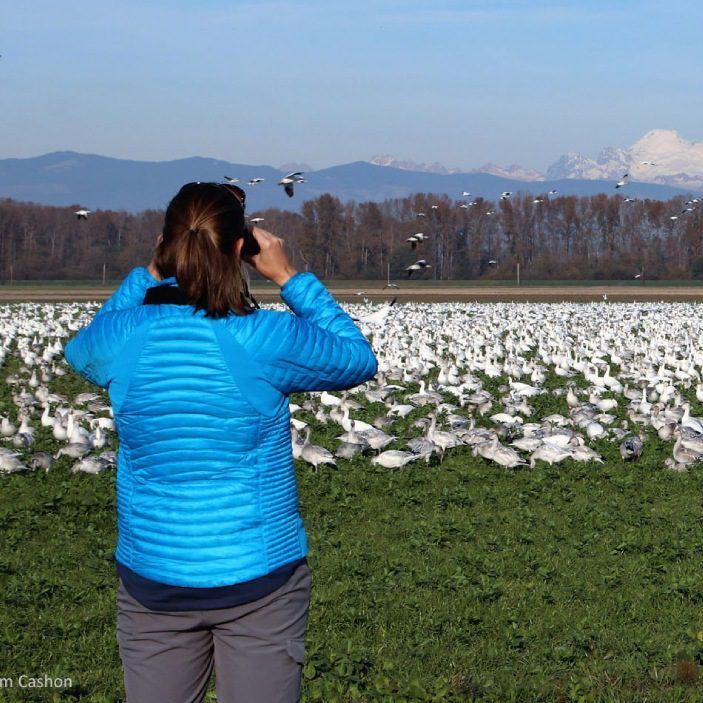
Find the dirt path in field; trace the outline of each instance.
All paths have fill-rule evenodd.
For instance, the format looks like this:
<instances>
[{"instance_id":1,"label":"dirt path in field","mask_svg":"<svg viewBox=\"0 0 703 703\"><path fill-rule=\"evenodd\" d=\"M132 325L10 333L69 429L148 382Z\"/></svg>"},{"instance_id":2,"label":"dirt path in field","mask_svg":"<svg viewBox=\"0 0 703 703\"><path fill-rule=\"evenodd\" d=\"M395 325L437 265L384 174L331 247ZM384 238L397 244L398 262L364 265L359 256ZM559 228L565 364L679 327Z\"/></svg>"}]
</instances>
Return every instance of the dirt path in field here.
<instances>
[{"instance_id":1,"label":"dirt path in field","mask_svg":"<svg viewBox=\"0 0 703 703\"><path fill-rule=\"evenodd\" d=\"M447 286L430 288L366 289L360 296L358 288L344 287L329 287L337 297L374 298L380 297L384 299L397 296L399 300L406 299L481 300L506 300L525 301L539 299L558 300L571 300L581 298L593 300L602 300L605 294L608 299L627 300L671 300L682 299L703 301L703 287L645 286L640 287L622 286L572 286L564 287L534 286L524 287L492 286L470 287Z\"/></svg>"},{"instance_id":2,"label":"dirt path in field","mask_svg":"<svg viewBox=\"0 0 703 703\"><path fill-rule=\"evenodd\" d=\"M646 285L641 287L623 286L531 286L527 287L501 286L454 286L418 288L355 288L348 286L330 286L330 290L338 299L348 302L360 302L365 298L374 302L385 301L397 297L399 302L472 302L558 302L562 301L583 302L602 302L605 296L611 302L655 301L678 302L703 302L703 287L652 286ZM267 296L261 296L261 300L267 300Z\"/></svg>"},{"instance_id":3,"label":"dirt path in field","mask_svg":"<svg viewBox=\"0 0 703 703\"><path fill-rule=\"evenodd\" d=\"M603 295L613 302L636 301L690 301L703 302L703 287L684 287L645 285L636 287L630 286L570 286L566 287L532 286L476 286L412 287L388 288L354 287L346 282L340 286L332 284L328 286L335 297L348 302L361 302L364 298L374 301L385 301L396 296L399 302L413 302L417 301L438 302L455 301L510 302L603 301ZM32 286L0 286L0 303L25 302L61 302L103 300L113 293L113 287L67 288ZM253 294L264 303L281 299L272 288L252 287Z\"/></svg>"},{"instance_id":4,"label":"dirt path in field","mask_svg":"<svg viewBox=\"0 0 703 703\"><path fill-rule=\"evenodd\" d=\"M104 300L114 292L114 288L61 288L24 286L20 287L0 286L0 302L7 303L32 302L70 302L81 301Z\"/></svg>"}]
</instances>

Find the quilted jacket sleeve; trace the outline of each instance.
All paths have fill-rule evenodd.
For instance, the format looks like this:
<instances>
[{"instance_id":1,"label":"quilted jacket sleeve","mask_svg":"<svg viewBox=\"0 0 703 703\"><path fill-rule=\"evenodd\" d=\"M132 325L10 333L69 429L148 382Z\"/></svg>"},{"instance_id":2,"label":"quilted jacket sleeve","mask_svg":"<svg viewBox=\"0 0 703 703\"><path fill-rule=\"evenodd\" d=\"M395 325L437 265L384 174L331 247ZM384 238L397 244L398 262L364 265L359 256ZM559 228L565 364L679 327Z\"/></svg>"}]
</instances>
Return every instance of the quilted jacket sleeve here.
<instances>
[{"instance_id":1,"label":"quilted jacket sleeve","mask_svg":"<svg viewBox=\"0 0 703 703\"><path fill-rule=\"evenodd\" d=\"M126 338L125 333L128 322L125 316L118 313L127 309L140 307L147 289L158 283L143 266L132 270L115 292L98 311L89 325L82 329L65 347L65 357L70 366L77 372L98 386L107 387L110 380L110 369L115 358L123 347Z\"/></svg>"},{"instance_id":2,"label":"quilted jacket sleeve","mask_svg":"<svg viewBox=\"0 0 703 703\"><path fill-rule=\"evenodd\" d=\"M96 313L96 318L108 312L136 307L142 304L147 289L153 286L158 285L159 281L152 277L146 267L137 267L130 272L114 293Z\"/></svg>"},{"instance_id":3,"label":"quilted jacket sleeve","mask_svg":"<svg viewBox=\"0 0 703 703\"><path fill-rule=\"evenodd\" d=\"M290 279L281 289L281 296L294 313L270 316L257 332L261 343L262 357L258 362L264 364L269 382L283 393L350 388L371 378L377 372L377 360L368 342L349 316L337 303L324 286L312 273L299 273Z\"/></svg>"}]
</instances>

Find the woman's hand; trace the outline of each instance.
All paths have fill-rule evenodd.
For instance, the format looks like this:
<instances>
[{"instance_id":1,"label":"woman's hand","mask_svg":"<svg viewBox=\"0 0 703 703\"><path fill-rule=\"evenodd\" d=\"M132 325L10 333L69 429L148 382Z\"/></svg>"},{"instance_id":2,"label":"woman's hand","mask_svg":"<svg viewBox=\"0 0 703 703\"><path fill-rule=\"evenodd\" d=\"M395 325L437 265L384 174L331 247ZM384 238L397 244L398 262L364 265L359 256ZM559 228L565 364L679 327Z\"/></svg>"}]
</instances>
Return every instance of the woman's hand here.
<instances>
[{"instance_id":1,"label":"woman's hand","mask_svg":"<svg viewBox=\"0 0 703 703\"><path fill-rule=\"evenodd\" d=\"M155 263L156 250L161 242L164 235L160 234L156 237L156 242L153 256L147 267L148 272L152 275L152 277L159 281L163 279Z\"/></svg>"},{"instance_id":2,"label":"woman's hand","mask_svg":"<svg viewBox=\"0 0 703 703\"><path fill-rule=\"evenodd\" d=\"M282 287L298 271L293 267L285 250L285 245L282 239L259 227L253 227L252 233L259 245L261 250L259 254L244 259L261 275Z\"/></svg>"}]
</instances>

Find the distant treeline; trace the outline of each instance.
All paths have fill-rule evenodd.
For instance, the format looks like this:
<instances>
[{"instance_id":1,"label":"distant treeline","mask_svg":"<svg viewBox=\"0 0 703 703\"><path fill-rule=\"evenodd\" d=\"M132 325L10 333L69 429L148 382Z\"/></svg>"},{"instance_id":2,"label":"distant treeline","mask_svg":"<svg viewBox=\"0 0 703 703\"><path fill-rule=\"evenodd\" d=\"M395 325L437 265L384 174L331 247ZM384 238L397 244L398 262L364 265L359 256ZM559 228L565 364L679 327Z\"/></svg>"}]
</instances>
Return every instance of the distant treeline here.
<instances>
[{"instance_id":1,"label":"distant treeline","mask_svg":"<svg viewBox=\"0 0 703 703\"><path fill-rule=\"evenodd\" d=\"M638 275L646 279L686 279L703 277L703 220L699 203L677 198L668 201L630 200L620 195L597 195L588 197L515 195L495 202L479 199L451 200L445 196L421 194L382 202L344 203L328 194L302 203L298 214L272 209L255 213L265 221L261 225L283 237L298 269L313 271L324 279L365 279L406 278L406 267L423 258L431 266L413 277L439 279L514 278L518 263L522 279L631 279ZM163 211L147 210L137 214L100 210L79 221L74 213L78 206L62 208L8 200L0 200L0 280L99 279L105 274L108 279L119 279L133 267L147 262L163 221ZM407 239L420 231L428 237L413 249Z\"/></svg>"}]
</instances>

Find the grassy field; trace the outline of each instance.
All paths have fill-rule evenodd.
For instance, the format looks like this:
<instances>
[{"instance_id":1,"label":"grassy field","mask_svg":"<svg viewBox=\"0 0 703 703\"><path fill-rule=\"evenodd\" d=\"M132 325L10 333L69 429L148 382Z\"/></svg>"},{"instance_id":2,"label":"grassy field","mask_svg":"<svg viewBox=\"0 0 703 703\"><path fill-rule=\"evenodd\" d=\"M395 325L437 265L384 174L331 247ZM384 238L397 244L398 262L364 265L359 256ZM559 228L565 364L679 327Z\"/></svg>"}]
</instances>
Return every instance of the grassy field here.
<instances>
[{"instance_id":1,"label":"grassy field","mask_svg":"<svg viewBox=\"0 0 703 703\"><path fill-rule=\"evenodd\" d=\"M616 443L595 440L593 447L604 457L604 464L565 462L553 467L540 463L533 469L506 470L473 456L467 446L450 450L442 462L415 462L398 471L382 470L363 455L314 472L307 464L296 464L301 504L309 535L314 582L303 698L307 703L526 702L680 703L703 701L703 463L682 474L662 468L673 448L650 431L642 457L630 464L621 461ZM72 458L60 457L49 472L0 475L0 592L0 702L124 702L122 675L115 636L117 578L112 557L116 536L114 473L71 474ZM96 389L73 374L52 379L49 390L70 397ZM568 412L564 395L544 394L532 400L536 417ZM423 431L411 426L414 420L427 414L427 406L394 423L395 449ZM335 450L339 428L319 424L308 411L296 415L312 424L314 441ZM70 685L52 689L19 688L19 676L70 678ZM58 445L46 428L39 428L31 451L56 451ZM0 413L16 415L11 386L0 383ZM366 407L358 416L370 420L388 410L357 396ZM3 364L2 377L19 372L20 359L11 353ZM498 397L506 378L489 379L480 374L485 388ZM684 392L698 417L703 411L691 387ZM550 375L544 387L553 391L563 380ZM624 403L613 412L626 419Z\"/></svg>"},{"instance_id":2,"label":"grassy field","mask_svg":"<svg viewBox=\"0 0 703 703\"><path fill-rule=\"evenodd\" d=\"M417 466L395 473L370 469L365 459L316 474L300 466L301 501L310 536L314 589L305 673L305 701L343 701L677 701L700 700L696 684L703 655L703 618L701 470L679 475L648 464L634 470L611 462L595 469L570 465L517 472L498 470L459 451L440 466ZM0 669L3 676L48 674L72 679L73 687L53 693L3 690L2 701L122 701L121 674L114 633L116 579L110 553L114 542L114 475L70 475L65 466L44 474L3 477L3 503L0 519L4 547L0 570L4 607L0 616L3 645Z\"/></svg>"},{"instance_id":3,"label":"grassy field","mask_svg":"<svg viewBox=\"0 0 703 703\"><path fill-rule=\"evenodd\" d=\"M310 702L357 701L397 703L421 701L655 701L666 703L703 700L699 679L703 653L703 502L703 469L676 474L661 467L671 447L651 439L637 464L624 465L612 443L599 445L605 465L563 464L553 467L540 464L533 470L505 470L473 457L467 448L454 449L441 464L416 463L394 473L374 466L364 456L315 473L308 465L297 465L302 510L309 532L314 583L303 700ZM111 556L115 538L114 473L71 475L69 458L61 457L49 473L1 476L3 500L0 504L0 585L2 589L0 677L46 675L71 679L72 687L51 690L1 689L0 701L124 701L115 634L115 571ZM81 379L69 375L60 380L60 390L69 396L89 388ZM315 439L333 449L337 432L317 424ZM41 429L34 450L53 448L47 429ZM428 410L419 408L398 428L409 435L411 421ZM8 390L0 391L0 411L8 408ZM557 410L563 399L552 399L542 412ZM369 417L383 408L368 406Z\"/></svg>"}]
</instances>

